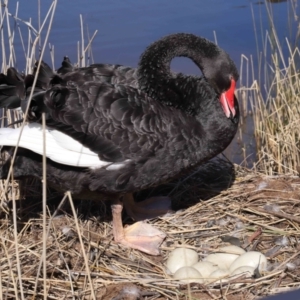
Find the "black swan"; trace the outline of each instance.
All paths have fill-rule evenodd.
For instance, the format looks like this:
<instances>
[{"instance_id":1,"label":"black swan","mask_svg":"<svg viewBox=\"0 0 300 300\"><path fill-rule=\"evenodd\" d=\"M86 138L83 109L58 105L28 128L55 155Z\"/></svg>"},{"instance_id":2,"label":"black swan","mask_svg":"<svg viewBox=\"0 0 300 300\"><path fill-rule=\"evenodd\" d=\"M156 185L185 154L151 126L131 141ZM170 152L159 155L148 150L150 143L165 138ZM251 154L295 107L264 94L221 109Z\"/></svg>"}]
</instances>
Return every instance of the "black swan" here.
<instances>
[{"instance_id":1,"label":"black swan","mask_svg":"<svg viewBox=\"0 0 300 300\"><path fill-rule=\"evenodd\" d=\"M239 116L238 104L234 94L238 73L234 64L227 53L211 42L203 38L190 34L179 33L167 36L151 44L142 55L137 69L127 68L122 66L97 64L86 68L72 68L67 59L56 74L42 61L27 120L29 124L24 127L13 169L15 178L26 176L42 177L42 166L41 162L43 130L40 124L42 112L46 114L47 179L52 186L63 191L69 190L76 195L94 193L111 201L113 220L113 232L115 241L150 254L158 254L158 247L165 236L161 232L153 230L148 224L139 222L123 230L121 215L123 202L132 204L128 199L133 192L164 183L219 154L228 146L237 131ZM24 78L11 67L6 75L0 74L0 107L14 107L21 106L25 109L34 75L28 75ZM171 60L178 56L188 57L202 70L203 77L175 74L170 71ZM0 146L15 146L21 129L0 128ZM9 158L1 169L1 179L7 176L10 162Z\"/></svg>"}]
</instances>

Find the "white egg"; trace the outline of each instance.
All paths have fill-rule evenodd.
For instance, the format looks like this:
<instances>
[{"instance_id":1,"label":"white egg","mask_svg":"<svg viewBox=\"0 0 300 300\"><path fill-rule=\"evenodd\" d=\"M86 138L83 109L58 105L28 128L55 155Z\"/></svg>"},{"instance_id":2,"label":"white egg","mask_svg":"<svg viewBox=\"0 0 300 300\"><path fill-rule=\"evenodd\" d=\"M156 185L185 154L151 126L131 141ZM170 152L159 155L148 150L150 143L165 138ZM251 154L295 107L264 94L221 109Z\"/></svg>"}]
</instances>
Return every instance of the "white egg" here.
<instances>
[{"instance_id":1,"label":"white egg","mask_svg":"<svg viewBox=\"0 0 300 300\"><path fill-rule=\"evenodd\" d=\"M234 270L233 271L231 274L232 276L237 275L243 275L247 278L249 278L253 276L255 271L255 268L250 266L242 266Z\"/></svg>"},{"instance_id":2,"label":"white egg","mask_svg":"<svg viewBox=\"0 0 300 300\"><path fill-rule=\"evenodd\" d=\"M228 245L230 246L225 246L220 248L219 251L222 252L233 254L234 254L240 255L245 253L247 252L243 249L237 246L233 245Z\"/></svg>"},{"instance_id":3,"label":"white egg","mask_svg":"<svg viewBox=\"0 0 300 300\"><path fill-rule=\"evenodd\" d=\"M222 253L215 253L207 256L204 260L204 261L208 261L216 265L221 269L229 269L229 268L234 261L240 256L236 254Z\"/></svg>"},{"instance_id":4,"label":"white egg","mask_svg":"<svg viewBox=\"0 0 300 300\"><path fill-rule=\"evenodd\" d=\"M263 271L267 269L267 261L266 257L262 253L255 251L250 251L243 254L236 259L231 265L229 269L231 274L232 273L233 273L235 269L236 269L242 266L248 266L259 269L259 272Z\"/></svg>"},{"instance_id":5,"label":"white egg","mask_svg":"<svg viewBox=\"0 0 300 300\"><path fill-rule=\"evenodd\" d=\"M166 263L167 267L171 273L175 273L176 271L182 267L187 266L191 266L195 264L198 260L198 256L197 252L191 249L185 248L177 248L171 252Z\"/></svg>"},{"instance_id":6,"label":"white egg","mask_svg":"<svg viewBox=\"0 0 300 300\"><path fill-rule=\"evenodd\" d=\"M203 283L204 281L200 272L199 272L195 269L192 267L183 267L179 269L174 273L174 277L175 279L179 279L182 281L186 283L196 282L199 283Z\"/></svg>"},{"instance_id":7,"label":"white egg","mask_svg":"<svg viewBox=\"0 0 300 300\"><path fill-rule=\"evenodd\" d=\"M218 267L218 266L208 261L200 261L198 262L192 266L194 268L199 271L202 275L204 279L204 280L208 279L210 274L219 268Z\"/></svg>"},{"instance_id":8,"label":"white egg","mask_svg":"<svg viewBox=\"0 0 300 300\"><path fill-rule=\"evenodd\" d=\"M223 278L229 275L229 271L225 269L218 269L209 275L209 277L208 282L211 283L211 282L216 283L224 283L228 281L228 278ZM221 280L216 280L216 279L220 279Z\"/></svg>"}]
</instances>

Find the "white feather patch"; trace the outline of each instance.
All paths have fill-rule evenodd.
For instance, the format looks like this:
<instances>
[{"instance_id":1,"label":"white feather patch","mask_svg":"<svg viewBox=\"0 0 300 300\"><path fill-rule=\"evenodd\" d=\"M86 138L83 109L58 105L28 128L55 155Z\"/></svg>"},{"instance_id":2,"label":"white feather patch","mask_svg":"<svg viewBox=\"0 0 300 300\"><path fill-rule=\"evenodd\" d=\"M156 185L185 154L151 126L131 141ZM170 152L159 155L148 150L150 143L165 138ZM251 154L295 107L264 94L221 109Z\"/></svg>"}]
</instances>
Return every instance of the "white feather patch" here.
<instances>
[{"instance_id":1,"label":"white feather patch","mask_svg":"<svg viewBox=\"0 0 300 300\"><path fill-rule=\"evenodd\" d=\"M46 156L55 162L67 165L79 167L87 167L93 169L101 168L109 166L113 170L123 167L129 160L122 162L114 163L100 160L97 154L69 136L57 130L46 128L45 132L46 134ZM43 130L41 125L36 123L32 123L28 125L25 125L22 134L19 145L19 147L25 148L41 155L43 155ZM7 146L16 146L21 130L20 128L0 128L0 145Z\"/></svg>"},{"instance_id":2,"label":"white feather patch","mask_svg":"<svg viewBox=\"0 0 300 300\"><path fill-rule=\"evenodd\" d=\"M106 170L118 170L124 167L127 163L131 161L132 160L128 159L122 162L120 162L114 163L106 167Z\"/></svg>"}]
</instances>

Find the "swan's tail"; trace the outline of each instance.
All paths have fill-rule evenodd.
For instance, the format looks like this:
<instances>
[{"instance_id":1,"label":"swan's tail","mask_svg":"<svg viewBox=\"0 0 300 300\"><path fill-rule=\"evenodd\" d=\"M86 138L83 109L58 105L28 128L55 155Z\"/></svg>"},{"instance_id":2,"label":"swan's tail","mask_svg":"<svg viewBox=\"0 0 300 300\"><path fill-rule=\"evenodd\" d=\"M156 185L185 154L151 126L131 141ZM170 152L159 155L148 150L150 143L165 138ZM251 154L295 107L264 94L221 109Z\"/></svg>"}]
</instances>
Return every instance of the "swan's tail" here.
<instances>
[{"instance_id":1,"label":"swan's tail","mask_svg":"<svg viewBox=\"0 0 300 300\"><path fill-rule=\"evenodd\" d=\"M43 111L42 106L43 108L43 96L45 92L51 85L51 80L57 75L52 70L45 62L41 61L39 72L37 72L38 62L37 60L32 74L26 75L20 73L14 68L9 68L6 75L4 74L0 74L0 108L8 108L10 109L21 108L24 113L28 103L29 98L32 88L35 76L37 76L36 84L33 92L32 103L29 111L37 112L35 111ZM58 73L63 74L69 71L72 67L70 60L66 56ZM32 117L33 121L37 116L34 114Z\"/></svg>"}]
</instances>

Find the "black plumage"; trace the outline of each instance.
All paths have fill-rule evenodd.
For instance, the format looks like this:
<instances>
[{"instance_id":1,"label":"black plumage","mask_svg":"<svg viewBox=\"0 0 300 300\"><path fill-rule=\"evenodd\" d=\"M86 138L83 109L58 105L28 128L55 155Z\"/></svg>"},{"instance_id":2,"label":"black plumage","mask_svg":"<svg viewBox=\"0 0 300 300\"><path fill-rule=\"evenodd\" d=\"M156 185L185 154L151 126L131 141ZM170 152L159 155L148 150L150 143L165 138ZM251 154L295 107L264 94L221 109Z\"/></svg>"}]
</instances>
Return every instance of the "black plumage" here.
<instances>
[{"instance_id":1,"label":"black plumage","mask_svg":"<svg viewBox=\"0 0 300 300\"><path fill-rule=\"evenodd\" d=\"M74 68L66 57L61 68L55 73L42 61L37 83L30 106L28 121L41 123L41 112L46 112L46 123L48 127L56 129L71 137L98 155L100 161L109 162L108 166L92 168L81 168L62 165L48 160L49 166L47 179L61 190L67 189L77 194L87 191L97 192L117 199L126 193L130 193L166 182L215 156L224 150L232 140L237 130L239 115L238 103L234 95L235 84L238 79L238 73L234 64L227 53L208 40L189 34L174 34L161 39L149 46L142 55L137 69L116 65L96 64L86 68ZM33 76L22 77L13 69L9 69L7 76L0 74L0 106L9 107L22 106L25 110ZM176 55L191 58L202 71L203 77L171 73L170 62ZM30 159L22 152L14 164L14 171L21 176L33 175L41 178L41 164L34 163L30 164ZM5 177L7 167L3 167L1 177ZM20 100L18 105L16 98Z\"/></svg>"}]
</instances>

